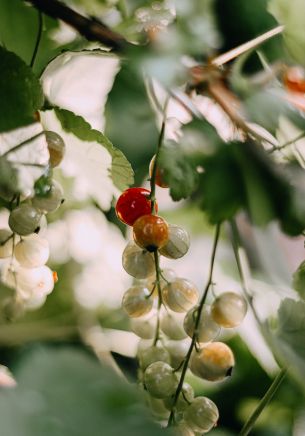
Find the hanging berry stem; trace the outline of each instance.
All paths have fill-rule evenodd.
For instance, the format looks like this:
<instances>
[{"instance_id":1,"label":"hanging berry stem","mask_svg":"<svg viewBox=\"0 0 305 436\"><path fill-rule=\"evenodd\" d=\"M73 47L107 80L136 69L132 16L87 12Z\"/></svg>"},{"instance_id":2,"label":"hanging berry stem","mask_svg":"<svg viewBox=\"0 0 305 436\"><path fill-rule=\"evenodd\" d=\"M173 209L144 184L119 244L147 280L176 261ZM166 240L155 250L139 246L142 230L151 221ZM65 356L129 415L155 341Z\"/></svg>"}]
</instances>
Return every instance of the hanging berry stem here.
<instances>
[{"instance_id":1,"label":"hanging berry stem","mask_svg":"<svg viewBox=\"0 0 305 436\"><path fill-rule=\"evenodd\" d=\"M265 408L269 403L277 390L286 376L287 370L285 367L277 375L267 391L260 401L257 407L249 418L246 422L239 434L241 436L247 436L253 428L257 420Z\"/></svg>"},{"instance_id":2,"label":"hanging berry stem","mask_svg":"<svg viewBox=\"0 0 305 436\"><path fill-rule=\"evenodd\" d=\"M156 331L154 340L154 344L155 346L159 338L160 320L160 311L162 304L162 295L161 290L160 275L159 256L157 249L154 253L155 266L156 276L156 284L158 295L158 303L157 320Z\"/></svg>"},{"instance_id":3,"label":"hanging berry stem","mask_svg":"<svg viewBox=\"0 0 305 436\"><path fill-rule=\"evenodd\" d=\"M39 9L38 12L38 29L37 36L33 53L31 60L30 65L32 68L34 65L35 61L38 51L42 35L43 27L43 16L41 11Z\"/></svg>"},{"instance_id":4,"label":"hanging berry stem","mask_svg":"<svg viewBox=\"0 0 305 436\"><path fill-rule=\"evenodd\" d=\"M163 119L160 131L154 163L150 180L151 194L150 192L151 208L151 213L154 214L155 212L155 207L156 199L155 197L156 183L157 167L159 155L163 141L165 132L166 116L167 107L169 99L168 97L164 104L163 115Z\"/></svg>"},{"instance_id":5,"label":"hanging berry stem","mask_svg":"<svg viewBox=\"0 0 305 436\"><path fill-rule=\"evenodd\" d=\"M182 369L181 375L177 389L175 393L171 412L169 418L168 423L168 427L172 425L174 421L175 417L175 407L182 389L185 377L193 350L196 345L198 333L198 329L201 315L208 293L210 287L212 283L212 279L215 261L216 251L219 239L220 229L221 225L219 222L216 226L213 246L212 250L210 266L208 278L207 283L200 301L196 315L195 325L194 332L190 346L185 358Z\"/></svg>"}]
</instances>

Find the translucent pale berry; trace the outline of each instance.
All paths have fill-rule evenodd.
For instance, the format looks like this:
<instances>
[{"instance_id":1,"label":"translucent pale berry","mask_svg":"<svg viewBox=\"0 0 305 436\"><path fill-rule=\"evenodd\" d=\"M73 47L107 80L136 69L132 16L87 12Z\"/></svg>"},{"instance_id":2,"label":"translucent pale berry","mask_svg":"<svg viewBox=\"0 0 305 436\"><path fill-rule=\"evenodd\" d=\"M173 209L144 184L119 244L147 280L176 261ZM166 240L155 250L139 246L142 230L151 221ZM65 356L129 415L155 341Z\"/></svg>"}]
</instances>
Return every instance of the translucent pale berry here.
<instances>
[{"instance_id":1,"label":"translucent pale berry","mask_svg":"<svg viewBox=\"0 0 305 436\"><path fill-rule=\"evenodd\" d=\"M189 248L190 244L190 239L187 231L180 227L176 225L169 224L169 238L167 243L160 250L160 254L168 258L173 259L177 259L183 257L187 252Z\"/></svg>"},{"instance_id":2,"label":"translucent pale berry","mask_svg":"<svg viewBox=\"0 0 305 436\"><path fill-rule=\"evenodd\" d=\"M150 194L150 191L144 188L138 187L134 187L126 190L121 194L116 204L116 213L119 219L124 223L128 225L132 226L139 217L146 215L151 213L151 202L149 198ZM157 205L156 208L157 211Z\"/></svg>"},{"instance_id":3,"label":"translucent pale berry","mask_svg":"<svg viewBox=\"0 0 305 436\"><path fill-rule=\"evenodd\" d=\"M175 436L195 436L195 434L194 432L184 420L180 421L174 429L175 429Z\"/></svg>"},{"instance_id":4,"label":"translucent pale berry","mask_svg":"<svg viewBox=\"0 0 305 436\"><path fill-rule=\"evenodd\" d=\"M152 339L155 337L157 324L157 317L154 315L147 318L135 318L131 320L131 330L138 336L143 339Z\"/></svg>"},{"instance_id":5,"label":"translucent pale berry","mask_svg":"<svg viewBox=\"0 0 305 436\"><path fill-rule=\"evenodd\" d=\"M184 314L172 313L165 311L167 312L164 312L161 318L160 325L161 329L168 338L175 340L179 340L183 339L187 336L185 331L183 327Z\"/></svg>"},{"instance_id":6,"label":"translucent pale berry","mask_svg":"<svg viewBox=\"0 0 305 436\"><path fill-rule=\"evenodd\" d=\"M212 316L215 322L221 326L226 328L230 328L237 327L243 320L247 312L247 303L245 299L242 295L232 292L226 292L217 297L213 304L212 303L211 312Z\"/></svg>"},{"instance_id":7,"label":"translucent pale berry","mask_svg":"<svg viewBox=\"0 0 305 436\"><path fill-rule=\"evenodd\" d=\"M163 301L169 308L175 312L185 312L189 310L193 306L197 303L199 295L198 291L196 287L193 283L188 280L181 278L179 278L168 284L162 289L162 295Z\"/></svg>"},{"instance_id":8,"label":"translucent pale berry","mask_svg":"<svg viewBox=\"0 0 305 436\"><path fill-rule=\"evenodd\" d=\"M210 312L210 307L205 305L202 310L199 322L198 329L198 334L197 338L198 342L208 342L215 339L217 335L218 335L220 331L220 327L213 319ZM185 331L189 337L192 337L194 333L196 317L198 313L198 307L196 306L190 310L186 315L184 321L184 327Z\"/></svg>"},{"instance_id":9,"label":"translucent pale berry","mask_svg":"<svg viewBox=\"0 0 305 436\"><path fill-rule=\"evenodd\" d=\"M140 317L150 312L152 308L153 304L153 299L149 295L149 290L144 286L133 286L125 292L122 302L122 306L126 312L130 317Z\"/></svg>"},{"instance_id":10,"label":"translucent pale berry","mask_svg":"<svg viewBox=\"0 0 305 436\"><path fill-rule=\"evenodd\" d=\"M209 381L219 381L230 375L234 366L235 362L233 353L227 345L221 342L213 342L204 346L198 351L194 351L191 359L190 368L195 375Z\"/></svg>"},{"instance_id":11,"label":"translucent pale berry","mask_svg":"<svg viewBox=\"0 0 305 436\"><path fill-rule=\"evenodd\" d=\"M122 257L122 261L123 267L127 273L134 277L138 279L144 279L154 274L155 270L155 266L154 259L153 255L146 250L144 250L137 245L133 242L129 242L124 250Z\"/></svg>"},{"instance_id":12,"label":"translucent pale berry","mask_svg":"<svg viewBox=\"0 0 305 436\"><path fill-rule=\"evenodd\" d=\"M178 384L178 379L171 366L166 363L162 362L155 362L150 365L146 368L144 375L144 383L148 391L153 397L158 398L165 398L169 396L173 395L177 388Z\"/></svg>"},{"instance_id":13,"label":"translucent pale berry","mask_svg":"<svg viewBox=\"0 0 305 436\"><path fill-rule=\"evenodd\" d=\"M305 93L305 72L303 68L298 66L288 67L285 73L283 78L284 84L289 91L297 92L301 93Z\"/></svg>"},{"instance_id":14,"label":"translucent pale berry","mask_svg":"<svg viewBox=\"0 0 305 436\"><path fill-rule=\"evenodd\" d=\"M157 345L154 345L139 351L138 354L139 362L142 369L144 370L152 363L159 361L170 363L170 356L167 350L161 346Z\"/></svg>"},{"instance_id":15,"label":"translucent pale berry","mask_svg":"<svg viewBox=\"0 0 305 436\"><path fill-rule=\"evenodd\" d=\"M179 396L175 406L177 410L178 411L184 411L193 400L194 398L194 391L191 385L187 383L183 383L182 390L182 391ZM166 407L170 410L173 408L174 402L174 396L172 396L165 399L164 398L164 403Z\"/></svg>"},{"instance_id":16,"label":"translucent pale berry","mask_svg":"<svg viewBox=\"0 0 305 436\"><path fill-rule=\"evenodd\" d=\"M162 399L158 399L153 397L146 391L145 390L146 395L145 397L147 405L149 408L154 418L159 421L166 420L168 419L170 413L167 408L166 408Z\"/></svg>"},{"instance_id":17,"label":"translucent pale berry","mask_svg":"<svg viewBox=\"0 0 305 436\"><path fill-rule=\"evenodd\" d=\"M9 217L9 225L12 231L20 235L25 236L35 232L39 227L40 220L41 216L41 212L34 207L27 204L21 204L21 205L12 210Z\"/></svg>"},{"instance_id":18,"label":"translucent pale berry","mask_svg":"<svg viewBox=\"0 0 305 436\"><path fill-rule=\"evenodd\" d=\"M169 187L167 183L164 180L164 172L157 167L156 169L155 180L156 185L163 188L167 188ZM151 160L149 166L149 172L151 178L153 174L153 170L155 163L156 156L154 155Z\"/></svg>"},{"instance_id":19,"label":"translucent pale berry","mask_svg":"<svg viewBox=\"0 0 305 436\"><path fill-rule=\"evenodd\" d=\"M137 219L133 226L133 234L135 242L142 248L144 248L149 251L154 251L160 248L166 244L168 240L168 225L164 219L158 216L154 215L144 215Z\"/></svg>"},{"instance_id":20,"label":"translucent pale berry","mask_svg":"<svg viewBox=\"0 0 305 436\"><path fill-rule=\"evenodd\" d=\"M49 244L47 240L43 238L36 234L34 234L22 239L15 247L14 253L15 257L20 264L24 267L29 268L33 268L38 267L43 265L47 262L49 255Z\"/></svg>"},{"instance_id":21,"label":"translucent pale berry","mask_svg":"<svg viewBox=\"0 0 305 436\"><path fill-rule=\"evenodd\" d=\"M32 205L36 208L40 210L41 212L46 213L53 212L57 210L64 200L63 191L62 187L57 181L53 180L52 183L51 188L47 195L43 196L37 196L33 197L32 201Z\"/></svg>"},{"instance_id":22,"label":"translucent pale berry","mask_svg":"<svg viewBox=\"0 0 305 436\"><path fill-rule=\"evenodd\" d=\"M24 300L27 300L31 298L38 298L47 295L51 293L54 287L53 273L47 266L43 266L36 268L25 268L18 265L13 272L8 264L8 268L4 269L2 275L1 280L8 286L16 289L17 294Z\"/></svg>"},{"instance_id":23,"label":"translucent pale berry","mask_svg":"<svg viewBox=\"0 0 305 436\"><path fill-rule=\"evenodd\" d=\"M184 419L186 422L194 431L202 433L206 433L210 431L216 425L219 418L219 412L217 407L213 401L206 397L198 397L193 400L191 405L185 410L184 415Z\"/></svg>"},{"instance_id":24,"label":"translucent pale berry","mask_svg":"<svg viewBox=\"0 0 305 436\"><path fill-rule=\"evenodd\" d=\"M185 358L190 346L190 342L191 342L189 338L187 338L182 340L176 341L178 340L172 340L166 341L165 346L166 349L169 353L171 366L176 369L177 368L181 368L181 364Z\"/></svg>"},{"instance_id":25,"label":"translucent pale berry","mask_svg":"<svg viewBox=\"0 0 305 436\"><path fill-rule=\"evenodd\" d=\"M51 167L53 168L59 165L63 159L65 152L65 144L61 136L56 133L57 132L49 131L45 131L45 134L49 152L50 156L49 160L50 162Z\"/></svg>"},{"instance_id":26,"label":"translucent pale berry","mask_svg":"<svg viewBox=\"0 0 305 436\"><path fill-rule=\"evenodd\" d=\"M9 257L12 255L13 245L12 231L5 229L0 229L0 257L1 259Z\"/></svg>"}]
</instances>

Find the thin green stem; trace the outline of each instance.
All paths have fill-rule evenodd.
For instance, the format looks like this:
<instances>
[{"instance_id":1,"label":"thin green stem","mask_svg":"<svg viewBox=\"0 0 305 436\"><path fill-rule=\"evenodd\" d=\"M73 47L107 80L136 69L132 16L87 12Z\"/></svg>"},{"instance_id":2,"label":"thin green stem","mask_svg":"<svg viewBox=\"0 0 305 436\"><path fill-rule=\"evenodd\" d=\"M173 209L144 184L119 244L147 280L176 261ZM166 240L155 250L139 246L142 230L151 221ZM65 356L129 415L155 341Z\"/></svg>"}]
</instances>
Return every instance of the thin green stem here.
<instances>
[{"instance_id":1,"label":"thin green stem","mask_svg":"<svg viewBox=\"0 0 305 436\"><path fill-rule=\"evenodd\" d=\"M273 146L270 150L269 148L268 153L273 153L274 151L278 151L283 149L290 145L294 144L296 142L301 139L305 137L305 132L301 132L301 133L291 140L290 140L283 144L278 146Z\"/></svg>"},{"instance_id":2,"label":"thin green stem","mask_svg":"<svg viewBox=\"0 0 305 436\"><path fill-rule=\"evenodd\" d=\"M8 150L4 153L3 153L1 157L5 157L14 152L15 152L24 146L28 144L39 137L43 134L44 134L44 131L41 131L41 132L26 140L20 143Z\"/></svg>"},{"instance_id":3,"label":"thin green stem","mask_svg":"<svg viewBox=\"0 0 305 436\"><path fill-rule=\"evenodd\" d=\"M158 294L158 303L157 320L156 331L154 340L154 344L155 346L159 339L160 321L160 310L163 303L162 300L162 296L160 278L160 274L159 255L157 249L154 253L155 268L156 274L156 283Z\"/></svg>"},{"instance_id":4,"label":"thin green stem","mask_svg":"<svg viewBox=\"0 0 305 436\"><path fill-rule=\"evenodd\" d=\"M239 434L239 436L247 436L253 428L257 420L264 409L269 403L284 379L287 373L287 369L283 368L278 374L275 378L267 391L260 401L258 405L254 411L246 422Z\"/></svg>"},{"instance_id":5,"label":"thin green stem","mask_svg":"<svg viewBox=\"0 0 305 436\"><path fill-rule=\"evenodd\" d=\"M169 418L168 423L168 427L172 425L174 421L175 417L175 407L178 400L179 396L182 391L184 381L185 377L193 350L196 345L201 314L208 294L209 289L212 283L212 278L214 269L216 252L217 247L219 239L220 229L221 225L219 222L216 226L211 258L208 279L201 299L198 307L195 321L194 332L190 346L187 353L184 361L180 378L176 392L174 398L171 412Z\"/></svg>"},{"instance_id":6,"label":"thin green stem","mask_svg":"<svg viewBox=\"0 0 305 436\"><path fill-rule=\"evenodd\" d=\"M30 67L33 67L35 62L35 61L38 51L42 35L43 27L43 16L41 11L39 9L38 12L38 30L35 45L32 57L30 63Z\"/></svg>"},{"instance_id":7,"label":"thin green stem","mask_svg":"<svg viewBox=\"0 0 305 436\"><path fill-rule=\"evenodd\" d=\"M248 287L242 266L240 254L240 238L238 228L234 219L231 220L232 240L232 245L237 266L240 278L242 288L250 306L254 316L259 326L261 326L260 320L256 312L256 310L253 304L253 297Z\"/></svg>"},{"instance_id":8,"label":"thin green stem","mask_svg":"<svg viewBox=\"0 0 305 436\"><path fill-rule=\"evenodd\" d=\"M151 212L155 214L156 198L155 196L156 186L157 164L160 151L164 137L165 129L165 116L162 122L161 128L158 141L157 150L156 155L155 153L155 158L150 181L151 191L150 195L151 205Z\"/></svg>"}]
</instances>

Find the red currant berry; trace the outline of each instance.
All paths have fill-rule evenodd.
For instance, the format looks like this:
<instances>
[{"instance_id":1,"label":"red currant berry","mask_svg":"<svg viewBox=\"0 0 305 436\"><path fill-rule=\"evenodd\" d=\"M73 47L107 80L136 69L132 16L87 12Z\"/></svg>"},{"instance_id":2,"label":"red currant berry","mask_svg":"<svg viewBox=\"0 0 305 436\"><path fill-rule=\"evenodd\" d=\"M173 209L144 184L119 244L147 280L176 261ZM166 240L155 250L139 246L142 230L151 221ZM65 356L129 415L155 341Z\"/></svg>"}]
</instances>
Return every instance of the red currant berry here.
<instances>
[{"instance_id":1,"label":"red currant berry","mask_svg":"<svg viewBox=\"0 0 305 436\"><path fill-rule=\"evenodd\" d=\"M164 188L168 188L169 186L168 184L164 182L164 174L163 170L162 170L157 167L156 169L155 182L157 186ZM149 168L149 172L151 178L152 176L155 163L156 155L154 155L150 162Z\"/></svg>"},{"instance_id":2,"label":"red currant berry","mask_svg":"<svg viewBox=\"0 0 305 436\"><path fill-rule=\"evenodd\" d=\"M132 226L139 217L146 215L151 214L151 202L149 198L150 194L150 191L144 188L138 187L134 187L126 190L122 193L117 202L116 207L116 213L118 218L124 223L128 225ZM157 210L157 204L156 206L156 212Z\"/></svg>"},{"instance_id":3,"label":"red currant berry","mask_svg":"<svg viewBox=\"0 0 305 436\"><path fill-rule=\"evenodd\" d=\"M133 234L135 242L142 248L152 252L160 248L166 244L168 240L169 234L168 225L164 219L158 216L154 215L144 215L137 219L133 227Z\"/></svg>"}]
</instances>

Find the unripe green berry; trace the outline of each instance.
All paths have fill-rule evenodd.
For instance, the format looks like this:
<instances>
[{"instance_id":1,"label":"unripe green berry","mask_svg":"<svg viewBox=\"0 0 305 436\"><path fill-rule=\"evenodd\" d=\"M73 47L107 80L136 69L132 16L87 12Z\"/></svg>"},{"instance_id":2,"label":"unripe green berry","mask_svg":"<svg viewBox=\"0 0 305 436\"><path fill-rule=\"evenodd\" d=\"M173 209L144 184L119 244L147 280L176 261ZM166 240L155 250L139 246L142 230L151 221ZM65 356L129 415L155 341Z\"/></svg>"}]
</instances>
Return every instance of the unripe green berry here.
<instances>
[{"instance_id":1,"label":"unripe green berry","mask_svg":"<svg viewBox=\"0 0 305 436\"><path fill-rule=\"evenodd\" d=\"M195 431L202 433L207 433L216 425L219 418L219 413L217 407L213 401L206 397L198 397L193 400L192 404L188 407L184 413L184 419L189 426Z\"/></svg>"},{"instance_id":2,"label":"unripe green berry","mask_svg":"<svg viewBox=\"0 0 305 436\"><path fill-rule=\"evenodd\" d=\"M34 207L24 203L12 210L9 217L9 225L12 231L22 236L26 236L30 234L35 232L39 227L39 223L41 218L41 212Z\"/></svg>"},{"instance_id":3,"label":"unripe green berry","mask_svg":"<svg viewBox=\"0 0 305 436\"><path fill-rule=\"evenodd\" d=\"M173 395L177 388L178 384L178 379L171 366L164 362L157 361L153 363L146 368L144 375L144 382L145 386L148 391L153 397L162 399L167 397Z\"/></svg>"},{"instance_id":4,"label":"unripe green berry","mask_svg":"<svg viewBox=\"0 0 305 436\"><path fill-rule=\"evenodd\" d=\"M143 370L144 370L152 363L159 361L170 363L170 356L168 351L164 348L160 346L155 345L148 348L139 351L138 356L140 365Z\"/></svg>"},{"instance_id":5,"label":"unripe green berry","mask_svg":"<svg viewBox=\"0 0 305 436\"><path fill-rule=\"evenodd\" d=\"M150 312L152 308L153 304L153 299L149 296L150 292L145 286L133 286L126 291L123 297L122 302L122 306L126 312L130 317L140 317Z\"/></svg>"},{"instance_id":6,"label":"unripe green berry","mask_svg":"<svg viewBox=\"0 0 305 436\"><path fill-rule=\"evenodd\" d=\"M220 328L218 324L212 319L209 306L204 305L203 309L202 309L200 318L198 326L197 339L198 342L208 342L215 339L215 337L220 333ZM193 307L186 315L184 321L184 327L185 331L189 337L192 337L194 333L196 318L198 315L198 306Z\"/></svg>"},{"instance_id":7,"label":"unripe green berry","mask_svg":"<svg viewBox=\"0 0 305 436\"><path fill-rule=\"evenodd\" d=\"M138 279L144 279L149 277L153 275L155 271L155 266L153 254L139 247L133 242L129 242L124 250L122 257L122 261L123 267L128 274Z\"/></svg>"},{"instance_id":8,"label":"unripe green berry","mask_svg":"<svg viewBox=\"0 0 305 436\"><path fill-rule=\"evenodd\" d=\"M177 259L183 257L187 252L189 248L190 244L190 239L187 231L180 227L176 225L169 224L169 237L168 241L165 246L160 249L160 254L168 258L173 259Z\"/></svg>"}]
</instances>

